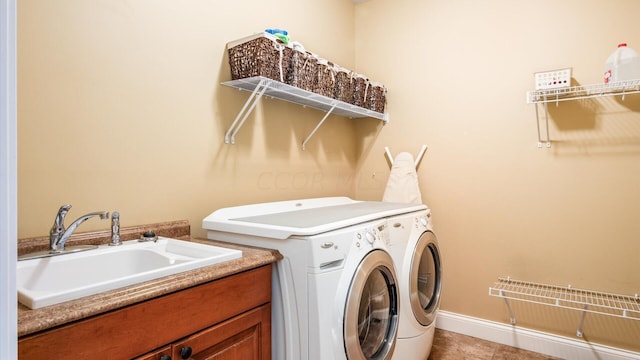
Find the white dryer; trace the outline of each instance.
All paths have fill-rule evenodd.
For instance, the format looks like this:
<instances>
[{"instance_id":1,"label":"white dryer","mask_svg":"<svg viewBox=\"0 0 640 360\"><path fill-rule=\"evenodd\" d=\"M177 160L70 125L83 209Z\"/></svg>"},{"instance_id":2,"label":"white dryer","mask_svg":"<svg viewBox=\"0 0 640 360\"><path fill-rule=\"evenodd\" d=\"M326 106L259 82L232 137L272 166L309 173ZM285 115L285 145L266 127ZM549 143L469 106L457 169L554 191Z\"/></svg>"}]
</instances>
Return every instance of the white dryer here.
<instances>
[{"instance_id":1,"label":"white dryer","mask_svg":"<svg viewBox=\"0 0 640 360\"><path fill-rule=\"evenodd\" d=\"M389 360L394 352L397 338L400 305L398 279L389 250L388 218L427 209L425 205L356 201L343 197L333 197L248 205L217 210L203 220L203 227L208 230L208 238L218 240L279 250L284 258L274 266L272 304L272 358L280 360Z\"/></svg>"},{"instance_id":2,"label":"white dryer","mask_svg":"<svg viewBox=\"0 0 640 360\"><path fill-rule=\"evenodd\" d=\"M401 306L398 335L393 360L426 360L429 356L434 336L437 311L439 307L442 284L442 267L437 238L433 231L430 221L430 210L426 209L411 213L392 217L387 220L389 250L398 271Z\"/></svg>"}]
</instances>

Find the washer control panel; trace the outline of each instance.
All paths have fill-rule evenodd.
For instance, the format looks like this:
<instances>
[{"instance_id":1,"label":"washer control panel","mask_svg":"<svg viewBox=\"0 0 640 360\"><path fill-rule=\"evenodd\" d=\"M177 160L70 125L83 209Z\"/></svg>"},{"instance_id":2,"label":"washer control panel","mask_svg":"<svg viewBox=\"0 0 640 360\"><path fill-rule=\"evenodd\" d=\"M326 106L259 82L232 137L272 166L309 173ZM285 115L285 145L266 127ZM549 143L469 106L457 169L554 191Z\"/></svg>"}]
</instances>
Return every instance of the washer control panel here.
<instances>
[{"instance_id":1,"label":"washer control panel","mask_svg":"<svg viewBox=\"0 0 640 360\"><path fill-rule=\"evenodd\" d=\"M355 240L354 244L356 248L369 248L374 244L377 239L377 238L376 234L372 231L368 229L367 229L357 232L355 238Z\"/></svg>"},{"instance_id":2,"label":"washer control panel","mask_svg":"<svg viewBox=\"0 0 640 360\"><path fill-rule=\"evenodd\" d=\"M386 220L372 222L356 227L346 228L333 232L322 234L313 239L309 240L313 245L309 249L307 264L310 268L314 268L320 271L329 270L341 266L351 251L362 252L368 252L376 248L387 248L390 244L390 239L389 228Z\"/></svg>"},{"instance_id":3,"label":"washer control panel","mask_svg":"<svg viewBox=\"0 0 640 360\"><path fill-rule=\"evenodd\" d=\"M385 223L380 223L370 227L364 228L357 232L355 236L355 243L354 243L357 248L361 248L365 247L370 250L373 247L383 245L388 245L388 232Z\"/></svg>"}]
</instances>

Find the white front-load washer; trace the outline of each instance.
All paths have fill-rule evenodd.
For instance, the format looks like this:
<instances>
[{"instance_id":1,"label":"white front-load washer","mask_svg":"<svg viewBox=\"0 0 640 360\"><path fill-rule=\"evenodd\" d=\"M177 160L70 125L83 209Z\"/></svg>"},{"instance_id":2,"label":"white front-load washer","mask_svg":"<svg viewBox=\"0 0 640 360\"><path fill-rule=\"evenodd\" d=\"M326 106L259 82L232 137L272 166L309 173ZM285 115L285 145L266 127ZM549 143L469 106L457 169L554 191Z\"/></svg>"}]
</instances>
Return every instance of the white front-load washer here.
<instances>
[{"instance_id":1,"label":"white front-load washer","mask_svg":"<svg viewBox=\"0 0 640 360\"><path fill-rule=\"evenodd\" d=\"M358 201L343 197L333 197L257 204L220 209L203 219L203 226L208 232L207 238L211 239L278 250L284 256L273 269L272 318L272 358L280 360L389 360L394 352L397 339L400 304L398 282L395 265L389 251L387 218L426 209L424 205Z\"/></svg>"},{"instance_id":2,"label":"white front-load washer","mask_svg":"<svg viewBox=\"0 0 640 360\"><path fill-rule=\"evenodd\" d=\"M430 210L426 209L411 213L395 216L387 219L389 251L395 263L399 278L398 287L400 291L401 307L398 335L393 360L426 360L429 356L434 338L435 324L442 286L442 267L437 238L433 231L430 220Z\"/></svg>"}]
</instances>

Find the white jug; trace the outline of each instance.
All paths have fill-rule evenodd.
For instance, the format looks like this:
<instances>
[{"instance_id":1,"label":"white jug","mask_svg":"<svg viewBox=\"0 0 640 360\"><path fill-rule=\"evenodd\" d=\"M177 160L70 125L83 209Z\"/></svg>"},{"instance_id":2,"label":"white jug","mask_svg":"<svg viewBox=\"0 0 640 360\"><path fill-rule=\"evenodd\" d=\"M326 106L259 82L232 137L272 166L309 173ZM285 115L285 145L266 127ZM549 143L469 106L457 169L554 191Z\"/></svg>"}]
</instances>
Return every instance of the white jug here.
<instances>
[{"instance_id":1,"label":"white jug","mask_svg":"<svg viewBox=\"0 0 640 360\"><path fill-rule=\"evenodd\" d=\"M628 47L626 43L620 43L615 52L610 55L605 63L604 82L606 84L622 81L640 79L640 59L635 51Z\"/></svg>"}]
</instances>

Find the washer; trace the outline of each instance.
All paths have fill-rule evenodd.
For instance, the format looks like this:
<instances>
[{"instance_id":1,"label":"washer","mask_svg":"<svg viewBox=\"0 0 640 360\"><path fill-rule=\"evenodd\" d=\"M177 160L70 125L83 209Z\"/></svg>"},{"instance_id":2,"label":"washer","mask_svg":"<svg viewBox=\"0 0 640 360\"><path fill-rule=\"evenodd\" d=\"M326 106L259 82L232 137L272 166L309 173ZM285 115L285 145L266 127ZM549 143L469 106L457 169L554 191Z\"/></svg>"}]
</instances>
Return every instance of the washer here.
<instances>
[{"instance_id":1,"label":"washer","mask_svg":"<svg viewBox=\"0 0 640 360\"><path fill-rule=\"evenodd\" d=\"M328 359L389 360L395 351L400 313L399 285L395 266L389 251L388 218L427 209L423 205L357 201L344 197L333 197L258 204L220 209L203 219L203 227L208 230L209 239L276 249L284 256L273 268L272 321L272 359L287 360L324 360Z\"/></svg>"},{"instance_id":2,"label":"washer","mask_svg":"<svg viewBox=\"0 0 640 360\"><path fill-rule=\"evenodd\" d=\"M392 217L387 220L389 250L398 271L401 306L398 335L393 360L400 360L409 359L426 360L429 356L434 338L436 314L439 308L442 285L442 267L437 238L433 231L430 220L430 210L426 209L416 212Z\"/></svg>"}]
</instances>

